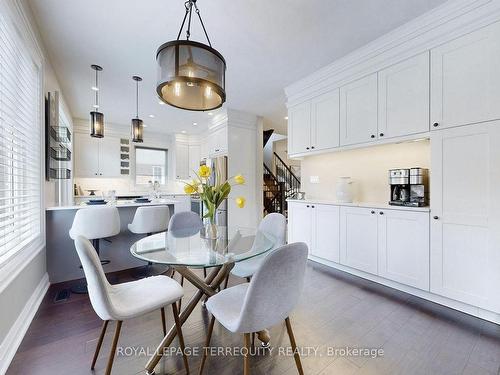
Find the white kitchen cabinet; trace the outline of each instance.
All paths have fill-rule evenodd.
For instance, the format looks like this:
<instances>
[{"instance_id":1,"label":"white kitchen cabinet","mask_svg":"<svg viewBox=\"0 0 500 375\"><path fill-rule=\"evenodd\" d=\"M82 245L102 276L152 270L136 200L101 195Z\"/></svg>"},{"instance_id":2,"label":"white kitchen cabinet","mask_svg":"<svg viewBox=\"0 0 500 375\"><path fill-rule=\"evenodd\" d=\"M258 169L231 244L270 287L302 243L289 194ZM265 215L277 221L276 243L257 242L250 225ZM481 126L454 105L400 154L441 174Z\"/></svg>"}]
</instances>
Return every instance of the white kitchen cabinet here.
<instances>
[{"instance_id":1,"label":"white kitchen cabinet","mask_svg":"<svg viewBox=\"0 0 500 375\"><path fill-rule=\"evenodd\" d=\"M219 156L223 155L227 155L228 149L228 136L227 127L223 126L213 130L208 133L206 141L207 144L208 154L209 157Z\"/></svg>"},{"instance_id":2,"label":"white kitchen cabinet","mask_svg":"<svg viewBox=\"0 0 500 375\"><path fill-rule=\"evenodd\" d=\"M313 99L311 105L312 122L311 123L311 150L321 150L333 148L339 146L339 123L340 119L339 108L339 88Z\"/></svg>"},{"instance_id":3,"label":"white kitchen cabinet","mask_svg":"<svg viewBox=\"0 0 500 375\"><path fill-rule=\"evenodd\" d=\"M113 137L105 137L101 139L92 138L89 134L75 133L74 137L75 169L75 177L120 177L120 139Z\"/></svg>"},{"instance_id":4,"label":"white kitchen cabinet","mask_svg":"<svg viewBox=\"0 0 500 375\"><path fill-rule=\"evenodd\" d=\"M307 102L299 104L289 109L288 114L288 126L289 131L288 146L288 152L290 155L304 153L310 150L311 144L311 104L309 100Z\"/></svg>"},{"instance_id":5,"label":"white kitchen cabinet","mask_svg":"<svg viewBox=\"0 0 500 375\"><path fill-rule=\"evenodd\" d=\"M378 73L378 138L381 139L408 135L425 132L429 132L429 52L426 52L401 62L383 70Z\"/></svg>"},{"instance_id":6,"label":"white kitchen cabinet","mask_svg":"<svg viewBox=\"0 0 500 375\"><path fill-rule=\"evenodd\" d=\"M110 137L105 137L98 140L99 146L99 175L103 177L121 177L121 171L120 167L121 163L120 142L120 138Z\"/></svg>"},{"instance_id":7,"label":"white kitchen cabinet","mask_svg":"<svg viewBox=\"0 0 500 375\"><path fill-rule=\"evenodd\" d=\"M397 210L376 210L378 213L378 274L382 277L407 285L429 291L429 212L416 212Z\"/></svg>"},{"instance_id":8,"label":"white kitchen cabinet","mask_svg":"<svg viewBox=\"0 0 500 375\"><path fill-rule=\"evenodd\" d=\"M197 173L200 165L201 155L201 149L200 145L196 144L190 144L188 147L188 153L189 167L188 174L189 178L194 178L196 177L195 173Z\"/></svg>"},{"instance_id":9,"label":"white kitchen cabinet","mask_svg":"<svg viewBox=\"0 0 500 375\"><path fill-rule=\"evenodd\" d=\"M299 242L303 242L307 244L310 254L312 247L312 211L309 204L301 203L295 203L289 202L288 205L289 214L288 221L288 243Z\"/></svg>"},{"instance_id":10,"label":"white kitchen cabinet","mask_svg":"<svg viewBox=\"0 0 500 375\"><path fill-rule=\"evenodd\" d=\"M189 148L188 144L177 142L176 145L175 163L176 171L175 173L176 179L184 180L189 178Z\"/></svg>"},{"instance_id":11,"label":"white kitchen cabinet","mask_svg":"<svg viewBox=\"0 0 500 375\"><path fill-rule=\"evenodd\" d=\"M499 197L500 175L500 121L454 128L432 133L431 140L431 292L495 312L500 313L500 201Z\"/></svg>"},{"instance_id":12,"label":"white kitchen cabinet","mask_svg":"<svg viewBox=\"0 0 500 375\"><path fill-rule=\"evenodd\" d=\"M340 207L340 263L347 266L373 274L378 274L378 238L377 213L375 209L358 207Z\"/></svg>"},{"instance_id":13,"label":"white kitchen cabinet","mask_svg":"<svg viewBox=\"0 0 500 375\"><path fill-rule=\"evenodd\" d=\"M431 121L434 129L438 129L487 121L500 118L500 76L499 72L500 60L500 21L491 25L451 41L431 50Z\"/></svg>"},{"instance_id":14,"label":"white kitchen cabinet","mask_svg":"<svg viewBox=\"0 0 500 375\"><path fill-rule=\"evenodd\" d=\"M340 244L339 240L340 222L340 206L317 204L311 204L312 218L312 223L311 254L314 256L338 263L339 261Z\"/></svg>"},{"instance_id":15,"label":"white kitchen cabinet","mask_svg":"<svg viewBox=\"0 0 500 375\"><path fill-rule=\"evenodd\" d=\"M378 93L377 84L377 72L350 83L340 88L340 145L349 145L373 141L377 136L377 114L378 108L377 97Z\"/></svg>"}]
</instances>

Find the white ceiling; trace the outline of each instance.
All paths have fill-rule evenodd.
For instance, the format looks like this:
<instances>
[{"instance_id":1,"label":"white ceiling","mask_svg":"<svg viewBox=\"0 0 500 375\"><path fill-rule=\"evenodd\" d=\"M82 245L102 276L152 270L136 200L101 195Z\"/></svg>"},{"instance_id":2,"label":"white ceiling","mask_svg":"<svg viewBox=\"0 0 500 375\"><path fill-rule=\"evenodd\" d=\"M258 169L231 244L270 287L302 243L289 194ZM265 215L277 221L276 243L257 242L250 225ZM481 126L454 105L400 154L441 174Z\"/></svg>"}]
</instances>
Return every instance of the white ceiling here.
<instances>
[{"instance_id":1,"label":"white ceiling","mask_svg":"<svg viewBox=\"0 0 500 375\"><path fill-rule=\"evenodd\" d=\"M444 2L443 0L199 0L198 4L213 46L225 56L227 63L226 87L228 107L264 116L268 126L281 130L287 125L284 119L286 113L284 87L326 65ZM149 129L165 132L199 132L207 126L209 118L207 113L190 112L159 104L155 93L156 73L155 53L159 45L176 37L184 12L183 0L29 0L66 99L75 118L87 118L93 102L91 63L100 64L104 69L101 76L101 109L109 122L128 125L135 112L135 87L131 75L141 75L144 79L141 87L140 114ZM192 39L203 41L203 35L195 18Z\"/></svg>"}]
</instances>

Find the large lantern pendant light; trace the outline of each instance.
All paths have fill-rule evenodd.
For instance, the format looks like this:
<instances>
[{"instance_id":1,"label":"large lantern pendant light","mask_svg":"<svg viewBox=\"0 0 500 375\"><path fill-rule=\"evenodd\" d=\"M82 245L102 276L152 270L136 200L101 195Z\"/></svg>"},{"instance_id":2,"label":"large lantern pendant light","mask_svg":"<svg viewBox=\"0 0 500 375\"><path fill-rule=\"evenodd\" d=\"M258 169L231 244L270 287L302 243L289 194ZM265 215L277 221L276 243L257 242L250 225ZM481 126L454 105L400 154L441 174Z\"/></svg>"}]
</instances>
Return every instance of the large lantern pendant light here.
<instances>
[{"instance_id":1,"label":"large lantern pendant light","mask_svg":"<svg viewBox=\"0 0 500 375\"><path fill-rule=\"evenodd\" d=\"M176 40L165 43L159 47L156 57L159 68L158 73L157 92L161 100L168 104L178 108L195 111L213 110L222 106L226 99L225 86L225 77L226 63L224 57L216 50L212 46L195 0L189 0L184 3L186 11ZM193 7L198 17L208 42L208 45L190 40L190 33ZM185 24L188 19L186 34L186 40L179 40Z\"/></svg>"},{"instance_id":2,"label":"large lantern pendant light","mask_svg":"<svg viewBox=\"0 0 500 375\"><path fill-rule=\"evenodd\" d=\"M135 118L131 120L132 142L136 142L139 143L143 142L143 120L139 119L138 112L139 82L142 81L142 78L138 76L133 76L132 78L136 83L136 116Z\"/></svg>"},{"instance_id":3,"label":"large lantern pendant light","mask_svg":"<svg viewBox=\"0 0 500 375\"><path fill-rule=\"evenodd\" d=\"M95 65L91 65L91 67L95 72L95 84L92 88L95 92L95 103L93 106L94 109L90 112L90 133L91 137L100 138L104 138L104 114L98 110L99 108L99 90L98 73L103 70L101 66Z\"/></svg>"}]
</instances>

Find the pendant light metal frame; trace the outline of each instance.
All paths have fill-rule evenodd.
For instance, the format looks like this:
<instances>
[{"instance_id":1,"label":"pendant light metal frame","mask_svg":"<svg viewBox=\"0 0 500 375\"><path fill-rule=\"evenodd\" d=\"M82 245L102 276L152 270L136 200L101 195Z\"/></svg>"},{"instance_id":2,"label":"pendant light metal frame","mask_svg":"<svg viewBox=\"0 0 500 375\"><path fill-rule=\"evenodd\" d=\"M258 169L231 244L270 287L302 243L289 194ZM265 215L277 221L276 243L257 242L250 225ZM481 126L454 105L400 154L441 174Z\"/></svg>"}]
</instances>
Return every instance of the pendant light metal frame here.
<instances>
[{"instance_id":1,"label":"pendant light metal frame","mask_svg":"<svg viewBox=\"0 0 500 375\"><path fill-rule=\"evenodd\" d=\"M138 111L139 105L139 82L142 81L142 78L138 76L133 76L132 78L136 83L136 117L131 120L131 126L132 142L137 143L143 143L143 133L144 129L143 120L139 118Z\"/></svg>"},{"instance_id":2,"label":"pendant light metal frame","mask_svg":"<svg viewBox=\"0 0 500 375\"><path fill-rule=\"evenodd\" d=\"M226 100L225 81L226 61L220 52L213 48L195 0L187 0L185 3L185 14L176 40L167 42L161 45L158 49L156 55L156 59L159 65L160 71L163 69L173 68L174 76L170 79L164 80L160 78L156 90L159 97L165 103L177 108L194 111L204 111L213 110L221 107ZM194 76L189 76L179 75L180 71L179 52L182 46L193 47L204 50L218 58L220 60L221 76L219 82L216 82ZM163 96L163 87L178 83L181 84L191 84L199 86L201 91L204 84L212 89L220 98L220 102L215 106L209 106L198 109L189 108L174 104L166 100ZM193 7L198 17L209 45L190 40L191 32L191 22ZM174 66L162 66L159 60L160 55L164 50L174 48ZM179 40L187 19L188 21L185 40ZM200 65L195 62L194 65Z\"/></svg>"},{"instance_id":3,"label":"pendant light metal frame","mask_svg":"<svg viewBox=\"0 0 500 375\"><path fill-rule=\"evenodd\" d=\"M95 99L94 110L90 112L90 136L96 138L104 138L104 115L102 112L98 111L99 107L99 91L100 91L98 82L98 73L104 69L101 66L93 64L91 67L95 72Z\"/></svg>"}]
</instances>

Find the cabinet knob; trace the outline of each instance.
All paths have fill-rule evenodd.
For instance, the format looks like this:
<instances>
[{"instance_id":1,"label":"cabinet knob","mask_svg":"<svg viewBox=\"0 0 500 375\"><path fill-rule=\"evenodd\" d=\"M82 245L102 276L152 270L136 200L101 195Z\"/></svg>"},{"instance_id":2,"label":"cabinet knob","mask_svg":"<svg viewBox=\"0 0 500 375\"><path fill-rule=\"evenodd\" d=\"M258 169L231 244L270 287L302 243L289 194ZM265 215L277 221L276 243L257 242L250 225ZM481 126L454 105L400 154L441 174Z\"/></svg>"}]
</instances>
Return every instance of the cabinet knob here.
<instances>
[{"instance_id":1,"label":"cabinet knob","mask_svg":"<svg viewBox=\"0 0 500 375\"><path fill-rule=\"evenodd\" d=\"M305 207L309 208L311 206L308 205Z\"/></svg>"},{"instance_id":2,"label":"cabinet knob","mask_svg":"<svg viewBox=\"0 0 500 375\"><path fill-rule=\"evenodd\" d=\"M384 133L380 133L379 136L382 137L384 136Z\"/></svg>"},{"instance_id":3,"label":"cabinet knob","mask_svg":"<svg viewBox=\"0 0 500 375\"><path fill-rule=\"evenodd\" d=\"M372 209L371 214L375 214L375 210L374 212Z\"/></svg>"},{"instance_id":4,"label":"cabinet knob","mask_svg":"<svg viewBox=\"0 0 500 375\"><path fill-rule=\"evenodd\" d=\"M439 125L439 123L435 122L433 125L433 127L438 127Z\"/></svg>"},{"instance_id":5,"label":"cabinet knob","mask_svg":"<svg viewBox=\"0 0 500 375\"><path fill-rule=\"evenodd\" d=\"M313 205L310 207L315 208L315 206Z\"/></svg>"},{"instance_id":6,"label":"cabinet knob","mask_svg":"<svg viewBox=\"0 0 500 375\"><path fill-rule=\"evenodd\" d=\"M433 218L434 220L438 220L440 218L438 216L434 216Z\"/></svg>"},{"instance_id":7,"label":"cabinet knob","mask_svg":"<svg viewBox=\"0 0 500 375\"><path fill-rule=\"evenodd\" d=\"M375 134L374 136L372 133L371 138L375 138Z\"/></svg>"},{"instance_id":8,"label":"cabinet knob","mask_svg":"<svg viewBox=\"0 0 500 375\"><path fill-rule=\"evenodd\" d=\"M379 214L382 215L385 213L381 211L380 210Z\"/></svg>"},{"instance_id":9,"label":"cabinet knob","mask_svg":"<svg viewBox=\"0 0 500 375\"><path fill-rule=\"evenodd\" d=\"M98 175L98 173L95 173L95 175Z\"/></svg>"},{"instance_id":10,"label":"cabinet knob","mask_svg":"<svg viewBox=\"0 0 500 375\"><path fill-rule=\"evenodd\" d=\"M306 150L309 150L311 148L307 147L306 146Z\"/></svg>"},{"instance_id":11,"label":"cabinet knob","mask_svg":"<svg viewBox=\"0 0 500 375\"><path fill-rule=\"evenodd\" d=\"M311 149L314 149L316 147L312 146L311 145Z\"/></svg>"},{"instance_id":12,"label":"cabinet knob","mask_svg":"<svg viewBox=\"0 0 500 375\"><path fill-rule=\"evenodd\" d=\"M102 176L102 173L99 174Z\"/></svg>"}]
</instances>

